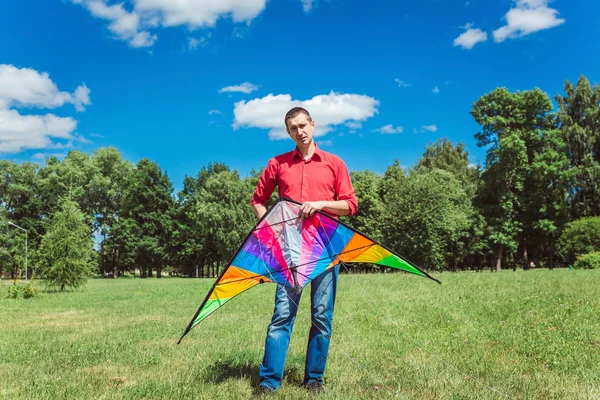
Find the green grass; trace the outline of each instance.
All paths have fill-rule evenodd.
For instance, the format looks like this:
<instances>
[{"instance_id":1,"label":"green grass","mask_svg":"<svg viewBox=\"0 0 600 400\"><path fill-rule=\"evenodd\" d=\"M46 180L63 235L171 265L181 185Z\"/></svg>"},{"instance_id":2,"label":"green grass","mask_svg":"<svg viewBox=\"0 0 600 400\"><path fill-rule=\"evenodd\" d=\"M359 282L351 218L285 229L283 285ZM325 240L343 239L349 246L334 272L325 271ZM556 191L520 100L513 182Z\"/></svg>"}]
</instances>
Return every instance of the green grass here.
<instances>
[{"instance_id":1,"label":"green grass","mask_svg":"<svg viewBox=\"0 0 600 400\"><path fill-rule=\"evenodd\" d=\"M326 392L322 399L500 399L600 399L600 271L536 270L518 272L437 274L443 285L408 274L346 275L341 276L334 320L334 330L325 377ZM237 297L191 331L179 346L176 342L214 280L173 279L148 279L90 280L84 289L68 293L41 293L33 299L5 300L7 289L0 283L0 398L13 399L178 399L251 398L262 356L266 330L273 308L274 284L261 285ZM288 355L284 387L274 398L312 398L301 387L308 330L310 326L308 295L302 301Z\"/></svg>"}]
</instances>

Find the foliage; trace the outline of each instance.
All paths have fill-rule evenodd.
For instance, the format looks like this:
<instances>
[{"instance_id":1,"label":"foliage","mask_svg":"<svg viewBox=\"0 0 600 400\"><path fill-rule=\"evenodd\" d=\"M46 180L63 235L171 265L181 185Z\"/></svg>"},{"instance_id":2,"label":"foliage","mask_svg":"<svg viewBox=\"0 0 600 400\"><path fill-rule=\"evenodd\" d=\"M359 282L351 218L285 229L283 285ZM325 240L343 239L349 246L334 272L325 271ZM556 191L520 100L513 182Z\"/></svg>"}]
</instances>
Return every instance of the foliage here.
<instances>
[{"instance_id":1,"label":"foliage","mask_svg":"<svg viewBox=\"0 0 600 400\"><path fill-rule=\"evenodd\" d=\"M23 286L23 297L24 299L28 299L34 297L36 294L35 288L29 282Z\"/></svg>"},{"instance_id":2,"label":"foliage","mask_svg":"<svg viewBox=\"0 0 600 400\"><path fill-rule=\"evenodd\" d=\"M600 269L600 252L591 252L593 253L588 253L577 257L577 258L573 266L576 269Z\"/></svg>"},{"instance_id":3,"label":"foliage","mask_svg":"<svg viewBox=\"0 0 600 400\"><path fill-rule=\"evenodd\" d=\"M17 284L15 283L9 286L8 287L8 298L11 299L15 299L22 298L23 296L24 289L23 285Z\"/></svg>"},{"instance_id":4,"label":"foliage","mask_svg":"<svg viewBox=\"0 0 600 400\"><path fill-rule=\"evenodd\" d=\"M567 263L572 264L578 256L599 251L600 251L600 217L590 217L588 218L582 218L567 224L560 238L560 250Z\"/></svg>"},{"instance_id":5,"label":"foliage","mask_svg":"<svg viewBox=\"0 0 600 400\"><path fill-rule=\"evenodd\" d=\"M63 291L67 288L77 288L85 284L91 272L91 262L93 251L89 228L85 216L73 200L66 198L61 200L60 208L50 220L48 231L42 240L40 249L42 265L41 274L46 279L46 283L49 288L56 289Z\"/></svg>"}]
</instances>

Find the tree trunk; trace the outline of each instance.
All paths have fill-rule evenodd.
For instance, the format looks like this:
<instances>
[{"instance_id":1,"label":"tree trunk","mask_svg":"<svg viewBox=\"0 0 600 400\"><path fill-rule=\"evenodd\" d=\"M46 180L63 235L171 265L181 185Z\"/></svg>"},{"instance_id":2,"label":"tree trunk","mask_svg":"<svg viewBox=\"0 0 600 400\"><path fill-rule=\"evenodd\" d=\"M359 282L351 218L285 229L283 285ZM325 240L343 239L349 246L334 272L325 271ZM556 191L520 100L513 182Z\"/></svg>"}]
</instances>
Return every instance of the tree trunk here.
<instances>
[{"instance_id":1,"label":"tree trunk","mask_svg":"<svg viewBox=\"0 0 600 400\"><path fill-rule=\"evenodd\" d=\"M146 268L142 266L141 268L140 266L140 278L146 278Z\"/></svg>"},{"instance_id":2,"label":"tree trunk","mask_svg":"<svg viewBox=\"0 0 600 400\"><path fill-rule=\"evenodd\" d=\"M527 270L529 269L529 265L528 260L529 259L528 254L527 248L527 244L525 241L524 246L523 253L524 269Z\"/></svg>"},{"instance_id":3,"label":"tree trunk","mask_svg":"<svg viewBox=\"0 0 600 400\"><path fill-rule=\"evenodd\" d=\"M552 248L549 254L548 261L549 269L552 270L553 268L553 250Z\"/></svg>"},{"instance_id":4,"label":"tree trunk","mask_svg":"<svg viewBox=\"0 0 600 400\"><path fill-rule=\"evenodd\" d=\"M162 276L162 269L161 267L157 267L156 274L157 279L161 278Z\"/></svg>"},{"instance_id":5,"label":"tree trunk","mask_svg":"<svg viewBox=\"0 0 600 400\"><path fill-rule=\"evenodd\" d=\"M151 267L148 267L147 276L147 277L152 278L153 276L153 272Z\"/></svg>"},{"instance_id":6,"label":"tree trunk","mask_svg":"<svg viewBox=\"0 0 600 400\"><path fill-rule=\"evenodd\" d=\"M501 268L502 262L503 251L503 247L502 244L499 248L499 249L496 260L496 272L500 272L502 267Z\"/></svg>"}]
</instances>

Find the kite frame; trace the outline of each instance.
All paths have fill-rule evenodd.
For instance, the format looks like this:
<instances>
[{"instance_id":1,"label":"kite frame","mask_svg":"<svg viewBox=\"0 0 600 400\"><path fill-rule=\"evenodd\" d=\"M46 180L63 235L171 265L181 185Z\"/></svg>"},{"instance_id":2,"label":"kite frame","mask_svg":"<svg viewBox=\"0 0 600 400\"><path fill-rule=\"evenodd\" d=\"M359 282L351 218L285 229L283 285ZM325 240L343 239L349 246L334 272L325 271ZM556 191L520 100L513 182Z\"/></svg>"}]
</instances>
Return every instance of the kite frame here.
<instances>
[{"instance_id":1,"label":"kite frame","mask_svg":"<svg viewBox=\"0 0 600 400\"><path fill-rule=\"evenodd\" d=\"M220 280L224 275L243 247L243 243L246 242L275 206L278 202L286 201L301 206L302 203L286 197L279 197L273 204L257 222L244 239L241 244L230 259L211 287L207 294L182 335L177 344L180 344L182 340L192 328L195 320L207 302ZM340 224L354 232L359 234L370 240L375 244L380 246L391 253L404 261L419 271L424 274L424 276L442 285L442 282L433 277L414 263L392 250L378 241L361 232L345 223L344 222L334 218L329 214L320 210L315 212L336 220L336 223ZM341 260L339 262L344 264Z\"/></svg>"}]
</instances>

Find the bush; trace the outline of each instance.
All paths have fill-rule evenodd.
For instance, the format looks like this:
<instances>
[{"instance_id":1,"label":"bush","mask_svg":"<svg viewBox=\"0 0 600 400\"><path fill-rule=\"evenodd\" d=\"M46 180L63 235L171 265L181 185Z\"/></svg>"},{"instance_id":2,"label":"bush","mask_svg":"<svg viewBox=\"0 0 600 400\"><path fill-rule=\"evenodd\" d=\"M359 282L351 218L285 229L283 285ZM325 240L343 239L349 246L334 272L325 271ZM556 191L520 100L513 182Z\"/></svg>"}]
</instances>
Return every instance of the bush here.
<instances>
[{"instance_id":1,"label":"bush","mask_svg":"<svg viewBox=\"0 0 600 400\"><path fill-rule=\"evenodd\" d=\"M36 294L35 290L31 284L29 283L27 283L23 288L23 297L24 299L28 299L34 297Z\"/></svg>"},{"instance_id":2,"label":"bush","mask_svg":"<svg viewBox=\"0 0 600 400\"><path fill-rule=\"evenodd\" d=\"M590 217L580 219L567 224L564 231L561 236L559 244L560 251L566 262L570 264L574 262L578 256L586 254L600 251L600 217Z\"/></svg>"},{"instance_id":3,"label":"bush","mask_svg":"<svg viewBox=\"0 0 600 400\"><path fill-rule=\"evenodd\" d=\"M594 252L579 256L578 256L574 266L575 269L600 269L600 252Z\"/></svg>"},{"instance_id":4,"label":"bush","mask_svg":"<svg viewBox=\"0 0 600 400\"><path fill-rule=\"evenodd\" d=\"M13 299L15 299L23 297L23 286L21 285L14 284L8 287L8 298Z\"/></svg>"}]
</instances>

